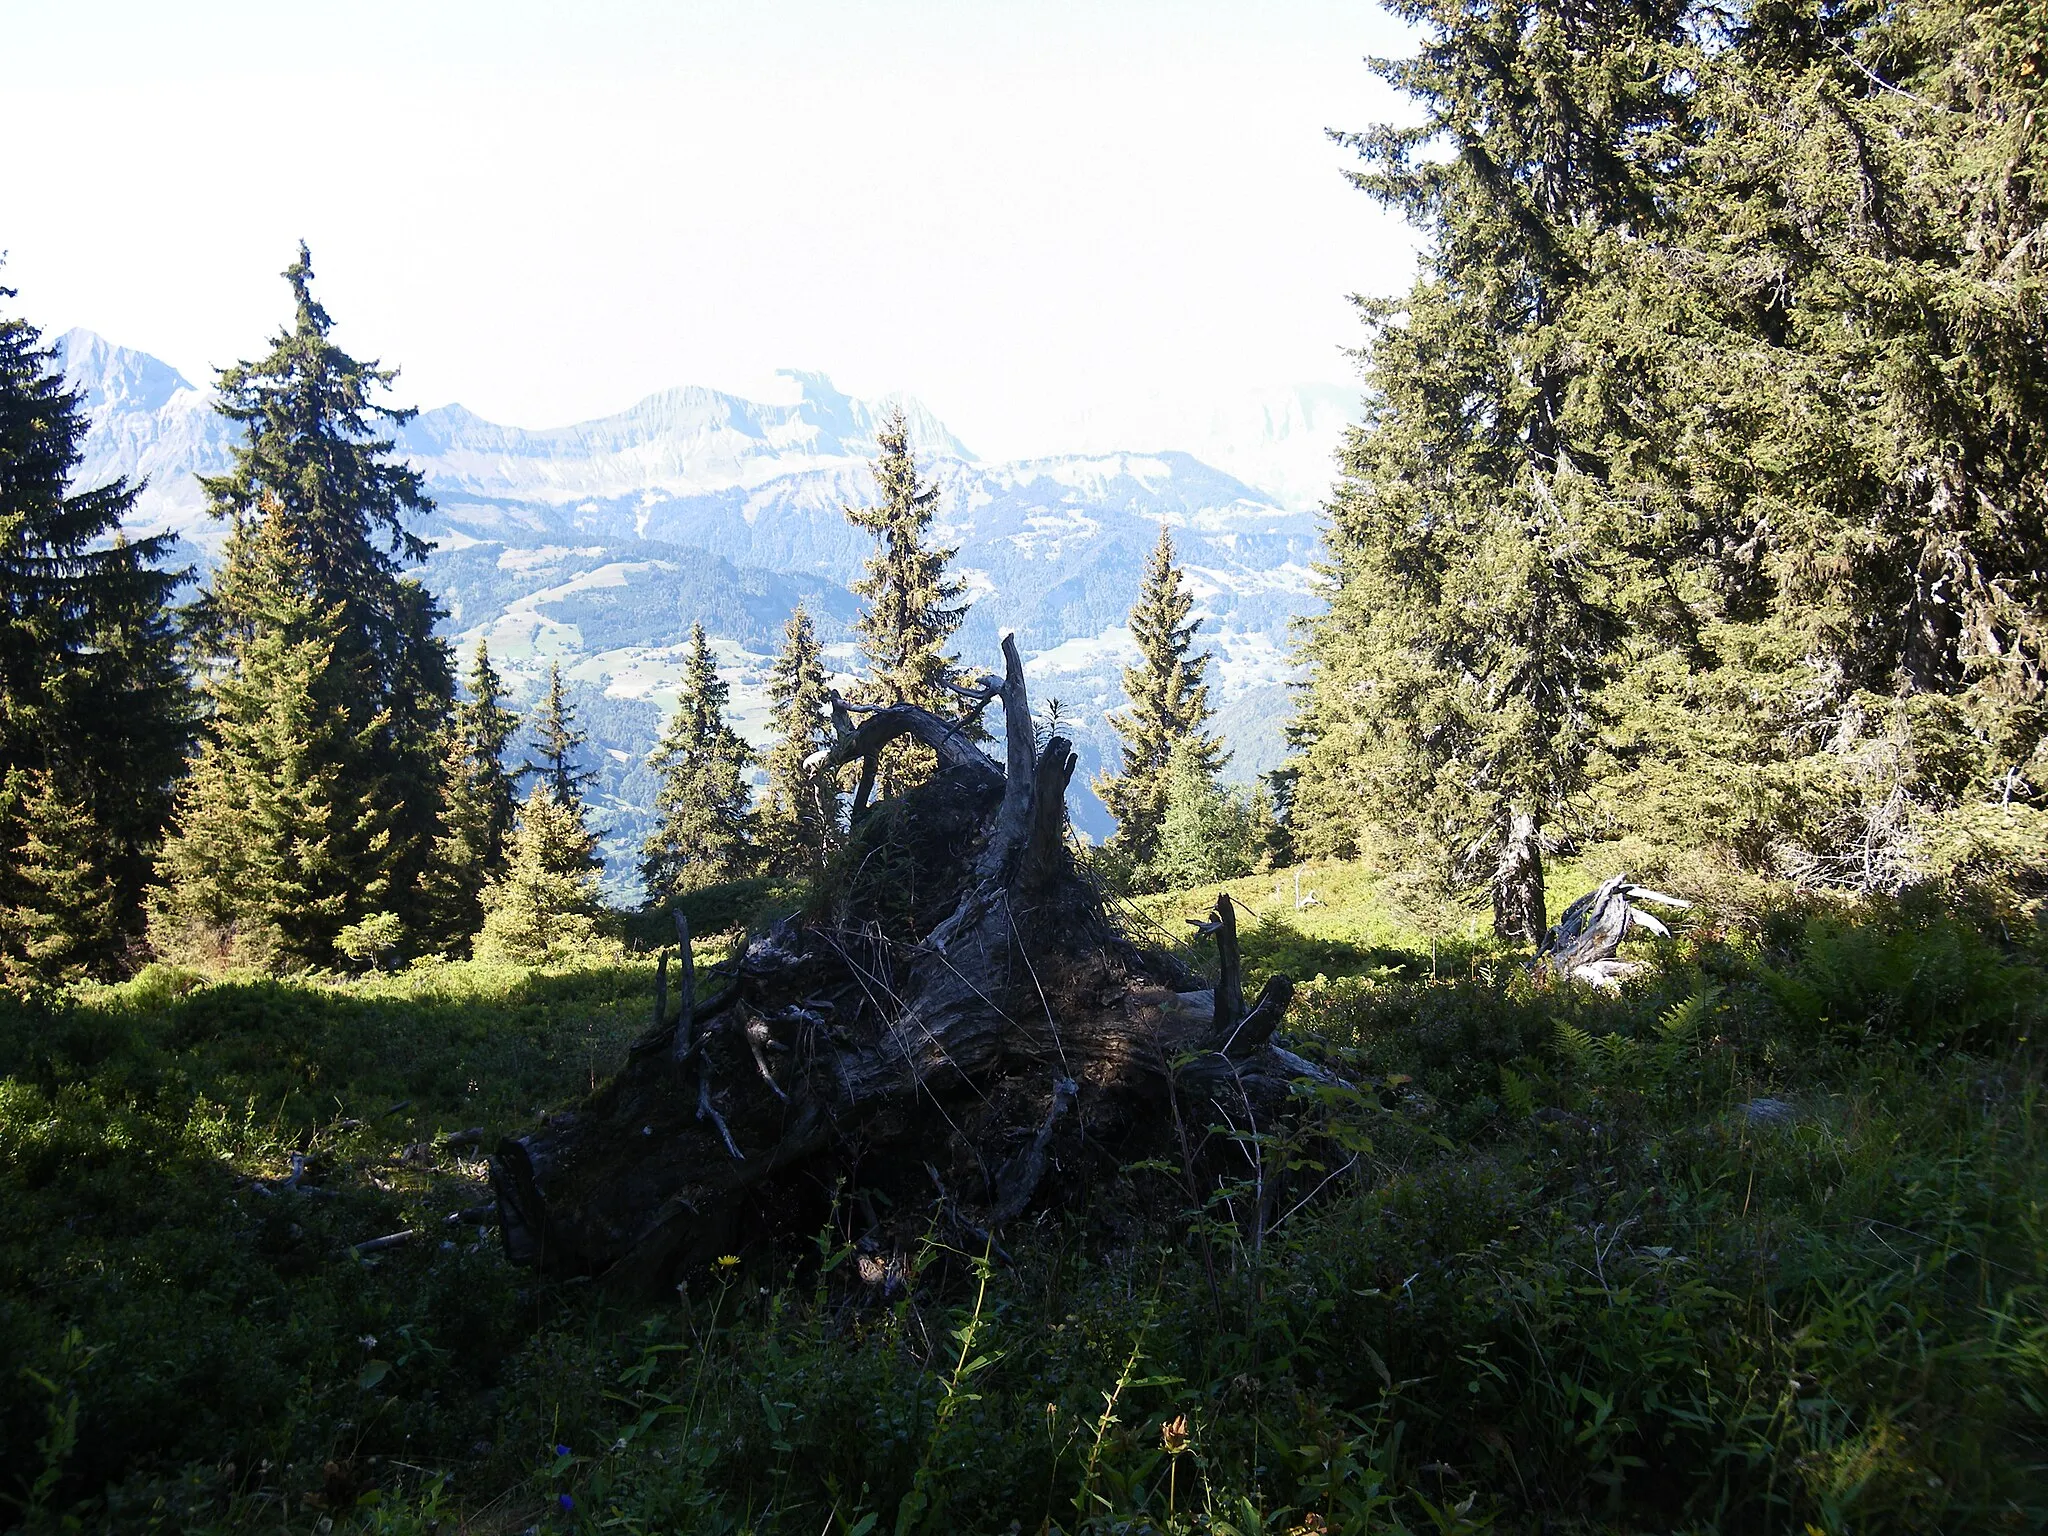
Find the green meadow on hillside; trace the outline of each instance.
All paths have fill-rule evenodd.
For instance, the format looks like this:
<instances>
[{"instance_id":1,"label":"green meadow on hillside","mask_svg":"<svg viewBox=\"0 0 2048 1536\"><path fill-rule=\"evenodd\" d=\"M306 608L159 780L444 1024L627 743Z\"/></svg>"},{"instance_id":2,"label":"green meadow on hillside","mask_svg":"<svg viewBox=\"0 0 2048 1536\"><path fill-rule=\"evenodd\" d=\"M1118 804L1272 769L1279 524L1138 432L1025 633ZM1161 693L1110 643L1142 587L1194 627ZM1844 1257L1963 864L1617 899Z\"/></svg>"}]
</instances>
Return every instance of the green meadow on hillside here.
<instances>
[{"instance_id":1,"label":"green meadow on hillside","mask_svg":"<svg viewBox=\"0 0 2048 1536\"><path fill-rule=\"evenodd\" d=\"M877 1301L832 1228L809 1251L737 1253L654 1301L513 1270L479 1219L483 1148L601 1081L650 1015L653 967L635 959L546 972L441 964L358 982L219 980L159 968L128 984L7 1007L0 1056L0 1494L22 1528L193 1531L908 1531L2029 1530L2048 1520L2048 1191L2035 1042L2048 1001L2039 945L1939 903L1771 906L1737 920L1703 910L1668 943L1634 945L1650 970L1621 997L1545 987L1462 929L1405 926L1355 866L1304 868L1318 904L1295 909L1292 872L1244 880L1247 968L1310 975L1287 1026L1292 1043L1354 1086L1303 1095L1286 1123L1195 1128L1242 1146L1243 1176L1194 1209L1173 1166L1140 1167L1090 1203L1004 1232L1005 1258L929 1242L903 1295ZM775 894L754 887L698 914L709 931ZM1162 928L1207 904L1200 891L1145 903ZM351 1245L409 1228L407 1243L359 1256Z\"/></svg>"},{"instance_id":2,"label":"green meadow on hillside","mask_svg":"<svg viewBox=\"0 0 2048 1536\"><path fill-rule=\"evenodd\" d=\"M31 1532L1195 1536L2006 1533L2048 1529L2048 1173L2041 1099L2048 946L2048 60L2043 2L1385 4L1388 48L1344 87L1260 7L1101 24L1118 6L1038 7L947 64L917 7L730 25L749 114L829 104L831 154L893 172L823 205L817 133L725 133L714 158L792 217L826 213L801 290L703 282L693 228L741 252L763 229L707 181L683 220L589 220L555 256L466 227L438 273L392 189L334 205L343 154L480 166L523 142L466 112L407 126L377 91L311 93L232 200L176 199L206 237L173 241L92 154L46 146L50 214L108 249L27 308L180 294L187 328L251 315L218 261L198 292L159 258L278 239L277 329L210 332L211 402L153 359L42 331L0 282L0 1527ZM808 304L981 401L996 436L1086 427L1094 450L982 465L907 396L776 406L687 391L538 435L415 406L410 384L474 366L446 325L407 329L421 295L484 296L507 261L523 296L480 355L507 388L585 390L644 328L577 326L585 287L652 314L710 303L736 338L800 337ZM361 79L481 29L363 27L327 6L293 47L185 6L157 74L236 123L359 31ZM1230 405L1303 345L1322 272L1353 298L1342 434L1300 392ZM494 60L548 40L506 101L527 118L604 7L539 7L486 30ZM636 82L698 73L701 6L616 6ZM411 298L342 322L284 213L345 234L343 294L396 250ZM1686 901L1587 924L1622 961L1579 953L1559 914L1618 873ZM1008 295L986 253L990 209L1049 244ZM1338 225L1266 194L1318 179L1393 221ZM1116 834L1094 851L1067 842L1081 762ZM662 945L711 967L747 943L712 994L666 987ZM1273 463L1319 464L1315 546ZM1133 241L1067 194L1093 179L1144 226ZM1287 171L1293 141L1343 153L1345 177ZM78 37L64 88L101 91L97 40ZM60 135L81 117L59 104L7 126ZM663 136L598 132L607 165ZM921 174L940 139L973 176ZM951 111L961 79L1007 111Z\"/></svg>"}]
</instances>

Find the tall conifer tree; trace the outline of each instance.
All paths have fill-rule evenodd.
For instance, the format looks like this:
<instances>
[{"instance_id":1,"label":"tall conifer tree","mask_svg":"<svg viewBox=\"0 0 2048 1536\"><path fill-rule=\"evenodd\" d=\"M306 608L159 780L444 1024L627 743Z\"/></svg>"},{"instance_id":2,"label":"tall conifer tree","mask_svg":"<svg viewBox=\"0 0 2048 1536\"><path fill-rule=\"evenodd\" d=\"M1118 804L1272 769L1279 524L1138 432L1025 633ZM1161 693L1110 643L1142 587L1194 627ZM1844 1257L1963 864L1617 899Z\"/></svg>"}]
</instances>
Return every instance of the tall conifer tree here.
<instances>
[{"instance_id":1,"label":"tall conifer tree","mask_svg":"<svg viewBox=\"0 0 2048 1536\"><path fill-rule=\"evenodd\" d=\"M745 773L753 754L724 718L730 687L719 677L703 624L695 622L676 708L649 762L661 778L655 801L657 821L643 845L642 872L650 899L664 903L684 891L746 874L753 858L753 819Z\"/></svg>"},{"instance_id":2,"label":"tall conifer tree","mask_svg":"<svg viewBox=\"0 0 2048 1536\"><path fill-rule=\"evenodd\" d=\"M603 908L599 883L602 866L597 834L589 825L582 789L596 776L580 764L588 737L576 724L558 664L551 664L547 689L533 709L529 730L538 753L519 770L537 780L516 813L501 875L482 892L483 923L474 945L478 959L536 965L572 955L595 940Z\"/></svg>"},{"instance_id":3,"label":"tall conifer tree","mask_svg":"<svg viewBox=\"0 0 2048 1536\"><path fill-rule=\"evenodd\" d=\"M1881 890L1949 871L2037 886L2048 857L2048 478L2048 328L2036 234L2048 217L2048 85L2039 18L2022 7L1942 1L1905 8L1760 7L1701 19L1709 47L1687 62L1703 131L1662 198L1681 217L1662 242L1605 253L1585 304L1639 359L1626 385L1633 418L1616 458L1662 525L1660 603L1645 605L1613 703L1623 722L1601 794L1621 825L1721 846L1745 864L1813 882Z\"/></svg>"},{"instance_id":4,"label":"tall conifer tree","mask_svg":"<svg viewBox=\"0 0 2048 1536\"><path fill-rule=\"evenodd\" d=\"M414 413L375 403L397 373L351 357L329 339L333 321L313 296L311 258L303 244L285 276L294 296L295 316L264 359L222 371L219 409L245 432L229 472L202 480L213 513L231 524L225 563L201 599L195 625L213 709L200 764L185 798L182 839L211 838L276 878L244 885L196 846L170 848L164 867L172 885L159 905L175 929L202 912L220 924L230 946L280 965L330 965L339 931L389 911L414 936L432 931L430 864L441 828L444 735L453 689L450 655L432 631L442 613L418 581L400 573L427 550L404 520L432 508L418 477L378 430L404 424ZM288 739L261 715L271 706L292 714L298 723ZM292 804L272 804L272 788Z\"/></svg>"},{"instance_id":5,"label":"tall conifer tree","mask_svg":"<svg viewBox=\"0 0 2048 1536\"><path fill-rule=\"evenodd\" d=\"M559 663L550 662L548 688L535 708L530 731L538 754L523 765L520 773L540 775L549 785L557 804L582 806L582 790L596 777L593 772L580 766L580 756L587 745L587 735L576 726L575 713L564 688Z\"/></svg>"},{"instance_id":6,"label":"tall conifer tree","mask_svg":"<svg viewBox=\"0 0 2048 1536\"><path fill-rule=\"evenodd\" d=\"M1522 7L1415 0L1396 8L1426 29L1418 57L1377 67L1419 107L1416 122L1349 137L1367 163L1356 184L1421 227L1430 239L1415 288L1399 299L1367 303L1369 414L1349 436L1330 515L1332 606L1310 626L1304 650L1311 676L1293 734L1300 750L1291 811L1309 852L1378 851L1399 860L1432 860L1491 887L1498 931L1532 943L1545 929L1541 831L1586 784L1602 686L1613 676L1624 594L1648 577L1642 510L1606 494L1607 457L1627 392L1601 390L1602 346L1568 346L1563 335L1588 262L1608 242L1656 228L1655 174L1687 121L1682 81L1668 61L1684 41L1686 6L1661 0L1543 0Z\"/></svg>"},{"instance_id":7,"label":"tall conifer tree","mask_svg":"<svg viewBox=\"0 0 2048 1536\"><path fill-rule=\"evenodd\" d=\"M778 737L763 761L769 783L760 813L762 850L780 867L809 874L819 871L839 842L841 794L831 771L806 767L806 762L818 751L830 745L832 738L828 714L833 695L814 624L800 602L785 626L784 641L768 682L772 725Z\"/></svg>"},{"instance_id":8,"label":"tall conifer tree","mask_svg":"<svg viewBox=\"0 0 2048 1536\"><path fill-rule=\"evenodd\" d=\"M509 857L509 840L518 806L515 773L505 765L504 753L518 727L519 715L504 705L504 683L489 659L487 644L480 639L449 732L445 828L434 866L443 943L459 945L476 932L482 920L482 891L505 875Z\"/></svg>"},{"instance_id":9,"label":"tall conifer tree","mask_svg":"<svg viewBox=\"0 0 2048 1536\"><path fill-rule=\"evenodd\" d=\"M1108 716L1122 741L1120 773L1097 777L1095 789L1119 824L1114 840L1123 856L1140 868L1153 858L1167 802L1167 763L1177 748L1183 752L1182 773L1197 772L1212 781L1226 759L1222 743L1203 730L1211 715L1205 674L1210 654L1193 650L1200 619L1192 617L1193 599L1186 591L1169 530L1162 524L1158 541L1147 563L1145 579L1128 621L1142 659L1122 673L1128 708Z\"/></svg>"},{"instance_id":10,"label":"tall conifer tree","mask_svg":"<svg viewBox=\"0 0 2048 1536\"><path fill-rule=\"evenodd\" d=\"M208 725L186 787L177 834L165 845L151 934L159 949L181 957L290 970L335 964L334 940L344 927L393 908L390 876L351 860L351 854L385 840L372 785L352 773L369 727L349 707L350 680L335 658L349 639L341 606L322 604L282 522L253 524L237 549L248 629L226 665L207 678Z\"/></svg>"},{"instance_id":11,"label":"tall conifer tree","mask_svg":"<svg viewBox=\"0 0 2048 1536\"><path fill-rule=\"evenodd\" d=\"M190 693L177 660L167 601L183 573L162 569L169 536L126 542L117 532L137 493L122 480L97 489L71 490L89 424L78 394L66 388L37 329L20 319L0 318L0 982L36 983L110 971L141 926L143 894L169 813L191 723Z\"/></svg>"},{"instance_id":12,"label":"tall conifer tree","mask_svg":"<svg viewBox=\"0 0 2048 1536\"><path fill-rule=\"evenodd\" d=\"M874 535L877 546L853 590L867 601L856 627L867 672L857 691L864 703L914 703L944 718L961 715L959 698L948 690L958 662L944 647L966 618L965 584L948 572L957 549L931 546L930 540L939 491L918 475L902 411L892 412L878 435L879 456L871 465L879 493L875 506L845 509L850 521ZM900 792L910 782L910 748L899 742L883 752L876 793L883 798Z\"/></svg>"},{"instance_id":13,"label":"tall conifer tree","mask_svg":"<svg viewBox=\"0 0 2048 1536\"><path fill-rule=\"evenodd\" d=\"M2048 425L2047 322L2031 243L2048 207L2038 27L2018 9L1945 0L1901 10L1621 2L1502 7L1435 0L1400 7L1426 34L1416 59L1382 68L1421 108L1414 128L1359 135L1366 190L1408 213L1430 240L1420 281L1402 300L1369 306L1369 416L1348 444L1330 521L1332 602L1304 646L1311 673L1295 729L1296 828L1309 851L1375 850L1492 882L1500 928L1526 938L1540 927L1540 829L1714 846L1758 870L1870 890L1960 870L2033 887L2048 850Z\"/></svg>"}]
</instances>

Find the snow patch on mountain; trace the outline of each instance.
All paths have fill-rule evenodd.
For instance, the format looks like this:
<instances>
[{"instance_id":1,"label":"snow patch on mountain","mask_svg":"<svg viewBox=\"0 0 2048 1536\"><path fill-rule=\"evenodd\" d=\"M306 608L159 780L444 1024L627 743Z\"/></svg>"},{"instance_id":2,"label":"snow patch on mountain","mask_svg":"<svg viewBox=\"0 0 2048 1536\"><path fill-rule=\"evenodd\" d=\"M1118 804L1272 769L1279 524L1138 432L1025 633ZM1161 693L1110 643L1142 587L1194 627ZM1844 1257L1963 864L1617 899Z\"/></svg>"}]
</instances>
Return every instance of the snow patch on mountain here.
<instances>
[{"instance_id":1,"label":"snow patch on mountain","mask_svg":"<svg viewBox=\"0 0 2048 1536\"><path fill-rule=\"evenodd\" d=\"M1069 416L1059 433L1078 452L1095 452L1140 443L1173 448L1224 471L1256 489L1260 496L1289 511L1314 511L1327 497L1336 474L1336 456L1347 428L1362 416L1363 400L1359 387L1327 383L1206 393L1162 386L1138 397L1120 399L1114 412L1084 409Z\"/></svg>"},{"instance_id":2,"label":"snow patch on mountain","mask_svg":"<svg viewBox=\"0 0 2048 1536\"><path fill-rule=\"evenodd\" d=\"M490 423L457 404L423 412L401 431L402 448L429 481L475 494L513 497L555 504L638 496L643 513L654 495L686 496L763 483L790 474L873 457L876 433L892 408L903 409L911 444L922 457L972 461L973 455L923 404L903 395L868 403L846 396L823 374L785 371L796 397L784 403L753 401L699 386L679 387L647 397L622 413L565 427L534 430Z\"/></svg>"}]
</instances>

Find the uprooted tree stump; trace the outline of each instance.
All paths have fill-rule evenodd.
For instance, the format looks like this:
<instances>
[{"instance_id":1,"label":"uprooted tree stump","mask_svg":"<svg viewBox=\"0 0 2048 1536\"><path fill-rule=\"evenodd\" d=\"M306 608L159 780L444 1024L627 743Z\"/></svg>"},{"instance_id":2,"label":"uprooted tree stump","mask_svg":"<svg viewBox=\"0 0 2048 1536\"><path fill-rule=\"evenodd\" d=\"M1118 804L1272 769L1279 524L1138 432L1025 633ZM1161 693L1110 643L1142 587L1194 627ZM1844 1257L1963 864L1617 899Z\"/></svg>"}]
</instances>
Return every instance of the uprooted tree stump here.
<instances>
[{"instance_id":1,"label":"uprooted tree stump","mask_svg":"<svg viewBox=\"0 0 2048 1536\"><path fill-rule=\"evenodd\" d=\"M1679 909L1690 908L1692 902L1632 883L1627 875L1616 875L1571 904L1538 949L1537 961L1555 973L1602 990L1619 991L1621 982L1643 970L1640 964L1619 959L1617 953L1623 938L1638 928L1668 939L1671 929L1636 903L1647 902Z\"/></svg>"},{"instance_id":2,"label":"uprooted tree stump","mask_svg":"<svg viewBox=\"0 0 2048 1536\"><path fill-rule=\"evenodd\" d=\"M1210 921L1221 969L1212 985L1163 948L1137 942L1110 917L1102 894L1077 865L1067 836L1065 794L1077 761L1070 742L1056 734L1038 750L1015 640L1004 639L1005 675L966 691L975 712L1001 700L1008 762L1001 767L957 724L918 707L834 705L835 744L812 761L826 769L861 762L850 844L808 909L752 939L722 968L724 987L700 1003L694 995L687 929L678 921L682 966L676 1017L660 984L654 1031L634 1045L626 1066L579 1107L498 1145L490 1170L509 1256L547 1271L657 1284L750 1242L814 1234L826 1209L857 1210L870 1230L914 1217L993 1244L1005 1224L1056 1198L1078 1199L1126 1159L1186 1153L1188 1127L1275 1109L1296 1079L1328 1076L1273 1040L1293 989L1275 976L1249 1005L1244 997L1233 906L1222 896ZM878 753L906 735L930 748L938 762L929 779L900 797L869 807Z\"/></svg>"}]
</instances>

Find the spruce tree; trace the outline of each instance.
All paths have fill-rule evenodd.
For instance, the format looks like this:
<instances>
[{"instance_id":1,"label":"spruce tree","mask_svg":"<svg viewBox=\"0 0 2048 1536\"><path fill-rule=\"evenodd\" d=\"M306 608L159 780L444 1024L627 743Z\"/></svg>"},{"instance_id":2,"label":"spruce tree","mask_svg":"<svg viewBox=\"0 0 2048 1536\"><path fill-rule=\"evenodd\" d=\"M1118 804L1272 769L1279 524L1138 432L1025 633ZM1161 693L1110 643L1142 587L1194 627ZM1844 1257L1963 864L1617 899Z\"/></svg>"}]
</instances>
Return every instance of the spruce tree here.
<instances>
[{"instance_id":1,"label":"spruce tree","mask_svg":"<svg viewBox=\"0 0 2048 1536\"><path fill-rule=\"evenodd\" d=\"M1238 878L1255 871L1263 854L1270 809L1252 792L1219 784L1198 739L1191 738L1173 746L1159 778L1161 811L1150 858L1141 872L1147 884L1165 891Z\"/></svg>"},{"instance_id":2,"label":"spruce tree","mask_svg":"<svg viewBox=\"0 0 2048 1536\"><path fill-rule=\"evenodd\" d=\"M124 940L119 892L109 868L113 864L105 835L84 804L47 771L14 771L0 791L0 814L7 817L14 837L9 852L9 876L0 895L0 985L19 989L82 980L104 971Z\"/></svg>"},{"instance_id":3,"label":"spruce tree","mask_svg":"<svg viewBox=\"0 0 2048 1536\"><path fill-rule=\"evenodd\" d=\"M1348 439L1329 515L1331 608L1310 625L1303 651L1311 675L1296 721L1292 817L1305 850L1427 860L1491 887L1498 932L1531 943L1545 930L1541 835L1585 787L1629 600L1654 582L1656 506L1609 493L1609 458L1632 397L1613 382L1614 335L1566 338L1589 261L1659 227L1656 178L1689 124L1683 74L1670 64L1687 43L1685 6L1652 0L1542 0L1525 7L1420 2L1399 8L1426 31L1416 59L1377 66L1419 108L1414 123L1349 137L1367 163L1356 184L1409 217L1428 237L1419 278L1405 297L1367 303L1369 413Z\"/></svg>"},{"instance_id":4,"label":"spruce tree","mask_svg":"<svg viewBox=\"0 0 2048 1536\"><path fill-rule=\"evenodd\" d=\"M828 715L833 693L812 619L800 602L786 624L783 643L767 684L776 739L764 760L768 786L759 815L763 853L779 868L811 875L819 872L840 841L841 794L830 770L808 768L805 763L833 740Z\"/></svg>"},{"instance_id":5,"label":"spruce tree","mask_svg":"<svg viewBox=\"0 0 2048 1536\"><path fill-rule=\"evenodd\" d=\"M1140 872L1154 855L1166 803L1168 760L1178 747L1206 779L1213 780L1227 758L1221 743L1202 729L1211 717L1205 675L1210 653L1193 651L1200 619L1192 617L1193 599L1186 591L1168 528L1162 524L1157 544L1149 557L1143 585L1128 622L1142 659L1122 673L1128 707L1107 717L1122 739L1121 771L1096 778L1095 789L1119 824L1114 840L1118 853Z\"/></svg>"},{"instance_id":6,"label":"spruce tree","mask_svg":"<svg viewBox=\"0 0 2048 1536\"><path fill-rule=\"evenodd\" d=\"M1903 10L1598 3L1404 6L1426 34L1416 59L1382 68L1420 107L1413 128L1359 135L1363 187L1412 216L1428 238L1421 280L1402 300L1368 305L1370 414L1350 440L1330 519L1331 611L1310 627L1291 811L1308 852L1370 851L1494 886L1497 926L1525 937L1537 930L1543 829L1718 848L1743 865L1816 883L1883 889L1946 872L2032 889L2048 825L2048 375L2038 363L2048 340L2030 243L2048 210L2038 29L2020 9L1947 0Z\"/></svg>"},{"instance_id":7,"label":"spruce tree","mask_svg":"<svg viewBox=\"0 0 2048 1536\"><path fill-rule=\"evenodd\" d=\"M89 425L78 393L66 388L37 329L20 319L0 318L0 980L25 984L110 972L142 925L142 898L171 808L191 723L190 691L178 662L168 601L184 573L161 569L171 537L126 541L117 531L137 492L122 480L95 489L71 490Z\"/></svg>"},{"instance_id":8,"label":"spruce tree","mask_svg":"<svg viewBox=\"0 0 2048 1536\"><path fill-rule=\"evenodd\" d=\"M538 778L516 815L502 875L484 889L481 899L483 922L473 947L477 959L538 965L572 957L596 941L604 908L599 883L602 866L597 833L589 828L582 790L595 776L578 765L588 737L577 728L558 665L551 663L548 688L534 710L529 729L539 752L520 770Z\"/></svg>"},{"instance_id":9,"label":"spruce tree","mask_svg":"<svg viewBox=\"0 0 2048 1536\"><path fill-rule=\"evenodd\" d=\"M596 839L587 825L579 797L558 798L552 779L538 781L518 811L504 875L483 892L483 922L474 947L479 961L535 965L575 958L596 943L603 911L599 885Z\"/></svg>"},{"instance_id":10,"label":"spruce tree","mask_svg":"<svg viewBox=\"0 0 2048 1536\"><path fill-rule=\"evenodd\" d=\"M460 947L477 931L482 919L482 891L503 876L508 866L508 843L518 806L515 773L504 763L504 753L519 724L519 714L503 705L504 683L490 661L486 642L479 640L449 734L445 828L435 859L434 876L440 890L436 904L443 944Z\"/></svg>"},{"instance_id":11,"label":"spruce tree","mask_svg":"<svg viewBox=\"0 0 2048 1536\"><path fill-rule=\"evenodd\" d=\"M1630 391L1641 424L1627 450L1671 530L1665 587L1683 603L1650 610L1613 699L1624 724L1602 793L1624 827L1671 826L1757 867L1807 882L1884 889L1944 872L2033 883L2048 830L2048 369L2048 325L2030 245L2048 212L2048 146L2035 127L2044 103L2038 16L1951 1L1896 11L1765 7L1743 14L1691 71L1711 135L1677 165L1668 202L1685 216L1664 242L1614 258L1595 275L1658 322Z\"/></svg>"},{"instance_id":12,"label":"spruce tree","mask_svg":"<svg viewBox=\"0 0 2048 1536\"><path fill-rule=\"evenodd\" d=\"M210 913L227 948L287 965L331 965L339 931L389 911L409 936L433 930L431 862L441 830L445 726L454 688L448 651L432 632L441 612L422 586L400 570L427 550L404 520L432 508L418 477L377 429L405 423L413 412L374 403L396 373L350 357L330 340L331 318L313 296L311 258L303 244L285 276L294 294L295 317L264 359L222 370L218 408L245 433L229 472L202 480L213 513L231 524L225 563L198 604L194 627L213 705L206 748L183 803L183 831L167 852L160 911L191 940L190 919ZM259 717L266 706L291 712L297 724L288 738ZM227 863L206 857L195 838L235 854ZM233 877L242 866L266 873L248 883Z\"/></svg>"},{"instance_id":13,"label":"spruce tree","mask_svg":"<svg viewBox=\"0 0 2048 1536\"><path fill-rule=\"evenodd\" d=\"M346 696L350 680L334 659L349 639L341 605L322 605L282 522L253 526L238 553L248 585L248 629L229 665L206 678L207 726L184 793L179 827L164 851L152 912L151 937L160 951L180 957L288 971L335 964L334 940L346 926L391 910L397 898L387 875L355 865L351 852L389 839L368 786L352 775L370 725L358 726Z\"/></svg>"},{"instance_id":14,"label":"spruce tree","mask_svg":"<svg viewBox=\"0 0 2048 1536\"><path fill-rule=\"evenodd\" d=\"M550 662L548 688L535 709L530 731L538 754L522 765L521 774L538 774L547 782L558 805L575 805L581 813L583 789L596 778L594 772L579 767L579 759L587 744L587 735L576 727L574 710L564 688L559 663Z\"/></svg>"},{"instance_id":15,"label":"spruce tree","mask_svg":"<svg viewBox=\"0 0 2048 1536\"><path fill-rule=\"evenodd\" d=\"M650 901L666 903L682 892L746 874L753 860L753 819L745 774L753 753L724 718L730 687L720 678L702 623L695 623L675 711L649 762L661 778L655 801L657 821L643 845L642 871Z\"/></svg>"},{"instance_id":16,"label":"spruce tree","mask_svg":"<svg viewBox=\"0 0 2048 1536\"><path fill-rule=\"evenodd\" d=\"M856 627L867 672L856 692L863 703L913 703L945 718L960 716L960 699L949 690L958 661L944 647L965 620L964 583L948 573L957 550L929 545L939 491L920 477L910 450L906 420L900 410L893 412L878 433L879 456L871 465L879 494L875 506L845 509L848 519L874 536L877 546L852 590L867 601ZM900 793L912 780L910 749L901 742L883 752L876 792L880 798Z\"/></svg>"}]
</instances>

